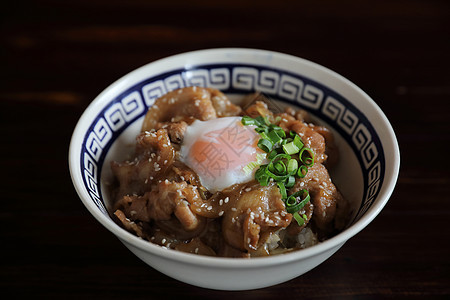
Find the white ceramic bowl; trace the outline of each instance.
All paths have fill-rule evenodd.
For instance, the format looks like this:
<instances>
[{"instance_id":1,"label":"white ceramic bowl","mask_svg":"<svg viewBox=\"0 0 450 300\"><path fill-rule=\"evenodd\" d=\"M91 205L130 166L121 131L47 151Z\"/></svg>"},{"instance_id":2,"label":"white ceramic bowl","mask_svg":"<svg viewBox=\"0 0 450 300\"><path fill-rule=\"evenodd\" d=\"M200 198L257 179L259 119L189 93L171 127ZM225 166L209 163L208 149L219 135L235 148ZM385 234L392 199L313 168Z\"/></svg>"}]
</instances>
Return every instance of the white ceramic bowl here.
<instances>
[{"instance_id":1,"label":"white ceramic bowl","mask_svg":"<svg viewBox=\"0 0 450 300\"><path fill-rule=\"evenodd\" d=\"M395 135L388 120L375 102L358 87L333 71L306 60L288 55L264 50L231 48L196 51L173 56L150 63L124 76L105 89L89 106L79 120L72 137L69 155L69 166L74 185L83 203L96 219L115 235L136 255L153 268L178 280L201 287L228 290L242 290L266 287L292 279L314 268L332 255L350 238L359 232L375 218L387 202L394 188L398 176L400 159L398 146ZM333 180L346 198L350 200L355 209L351 223L344 231L332 238L312 247L292 253L269 257L246 259L218 258L195 255L166 249L141 239L118 226L108 215L109 199L105 182L111 179L108 161L124 159L133 149L133 144L147 110L156 98L173 89L192 85L205 86L219 89L235 99L240 95L261 91L278 100L280 105L289 105L306 109L319 121L332 128L340 151L340 161L331 173Z\"/></svg>"}]
</instances>

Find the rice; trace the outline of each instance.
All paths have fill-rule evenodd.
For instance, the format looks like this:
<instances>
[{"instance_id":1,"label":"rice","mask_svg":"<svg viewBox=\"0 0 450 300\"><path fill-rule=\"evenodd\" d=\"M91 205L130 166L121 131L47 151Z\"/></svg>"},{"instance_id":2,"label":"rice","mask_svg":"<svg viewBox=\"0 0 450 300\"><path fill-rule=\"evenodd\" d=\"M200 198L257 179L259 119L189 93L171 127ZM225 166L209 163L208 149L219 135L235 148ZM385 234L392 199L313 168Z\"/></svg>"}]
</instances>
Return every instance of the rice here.
<instances>
[{"instance_id":1,"label":"rice","mask_svg":"<svg viewBox=\"0 0 450 300\"><path fill-rule=\"evenodd\" d=\"M295 249L304 249L312 246L318 244L318 236L308 227L304 227L299 234L293 236L287 234L286 229L281 229L270 236L266 241L266 249L268 249L272 255L277 254L288 252Z\"/></svg>"}]
</instances>

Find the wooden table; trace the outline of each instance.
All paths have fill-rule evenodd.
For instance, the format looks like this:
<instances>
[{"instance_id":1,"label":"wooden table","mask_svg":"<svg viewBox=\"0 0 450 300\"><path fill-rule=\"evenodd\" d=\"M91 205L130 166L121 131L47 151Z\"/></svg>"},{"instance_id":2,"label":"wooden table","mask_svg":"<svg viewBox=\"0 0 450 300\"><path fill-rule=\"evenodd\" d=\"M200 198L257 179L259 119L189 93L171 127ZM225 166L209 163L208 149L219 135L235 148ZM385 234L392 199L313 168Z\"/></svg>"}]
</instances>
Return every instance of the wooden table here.
<instances>
[{"instance_id":1,"label":"wooden table","mask_svg":"<svg viewBox=\"0 0 450 300\"><path fill-rule=\"evenodd\" d=\"M2 257L0 263L0 297L4 299L25 297L67 299L125 299L185 297L200 299L237 297L249 299L326 298L365 298L408 297L425 298L450 295L450 161L447 157L450 144L450 1L440 1L304 1L204 1L125 1L49 0L45 1L12 1L1 9L0 64L0 155L1 175L0 246ZM139 260L93 218L79 200L70 180L67 158L71 133L82 112L98 93L115 80L137 67L160 58L185 51L215 47L247 47L274 50L302 57L331 68L351 80L372 96L390 120L398 137L402 159L401 170L397 186L387 206L373 222L322 265L300 277L270 288L241 292L222 292L198 288L178 282L154 270Z\"/></svg>"}]
</instances>

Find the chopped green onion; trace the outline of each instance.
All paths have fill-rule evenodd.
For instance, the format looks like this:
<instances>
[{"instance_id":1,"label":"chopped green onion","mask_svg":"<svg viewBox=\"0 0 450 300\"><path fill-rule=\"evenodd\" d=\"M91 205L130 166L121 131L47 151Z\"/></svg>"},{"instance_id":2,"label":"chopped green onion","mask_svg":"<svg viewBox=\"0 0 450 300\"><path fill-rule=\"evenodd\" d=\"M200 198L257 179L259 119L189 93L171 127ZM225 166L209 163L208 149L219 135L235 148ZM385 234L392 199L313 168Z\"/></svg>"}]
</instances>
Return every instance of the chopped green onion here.
<instances>
[{"instance_id":1,"label":"chopped green onion","mask_svg":"<svg viewBox=\"0 0 450 300\"><path fill-rule=\"evenodd\" d=\"M301 149L299 154L299 158L302 163L308 167L312 167L314 163L314 152L309 148L305 147Z\"/></svg>"},{"instance_id":2,"label":"chopped green onion","mask_svg":"<svg viewBox=\"0 0 450 300\"><path fill-rule=\"evenodd\" d=\"M310 199L310 195L306 189L297 192L292 195L290 195L286 201L286 211L289 213L293 213L298 211L302 209ZM304 196L303 200L302 196Z\"/></svg>"},{"instance_id":3,"label":"chopped green onion","mask_svg":"<svg viewBox=\"0 0 450 300\"><path fill-rule=\"evenodd\" d=\"M257 116L259 117L255 118L256 122L257 122L261 125L265 125L268 126L270 124L266 117L261 116Z\"/></svg>"},{"instance_id":4,"label":"chopped green onion","mask_svg":"<svg viewBox=\"0 0 450 300\"><path fill-rule=\"evenodd\" d=\"M285 183L285 187L290 188L294 186L295 182L295 177L291 175L292 176L290 176L287 178Z\"/></svg>"},{"instance_id":5,"label":"chopped green onion","mask_svg":"<svg viewBox=\"0 0 450 300\"><path fill-rule=\"evenodd\" d=\"M278 175L274 173L268 168L266 168L265 171L268 176L272 178L273 178L273 180L277 182L284 181L289 177L289 174L282 175Z\"/></svg>"},{"instance_id":6,"label":"chopped green onion","mask_svg":"<svg viewBox=\"0 0 450 300\"><path fill-rule=\"evenodd\" d=\"M275 150L273 150L268 154L267 158L271 160L272 159L278 154L277 150L273 149Z\"/></svg>"},{"instance_id":7,"label":"chopped green onion","mask_svg":"<svg viewBox=\"0 0 450 300\"><path fill-rule=\"evenodd\" d=\"M286 199L287 198L287 194L285 185L281 182L278 182L277 184L280 190L280 193L282 197L282 199Z\"/></svg>"},{"instance_id":8,"label":"chopped green onion","mask_svg":"<svg viewBox=\"0 0 450 300\"><path fill-rule=\"evenodd\" d=\"M258 127L254 129L256 130L255 131L259 133L266 133L266 134L268 133L268 129L266 127L262 128L263 127Z\"/></svg>"},{"instance_id":9,"label":"chopped green onion","mask_svg":"<svg viewBox=\"0 0 450 300\"><path fill-rule=\"evenodd\" d=\"M303 149L301 148L305 145L304 144L301 140L300 136L299 135L295 135L293 142L299 149Z\"/></svg>"},{"instance_id":10,"label":"chopped green onion","mask_svg":"<svg viewBox=\"0 0 450 300\"><path fill-rule=\"evenodd\" d=\"M252 161L254 162L251 162L244 167L243 170L247 176L249 174L259 165L258 162Z\"/></svg>"},{"instance_id":11,"label":"chopped green onion","mask_svg":"<svg viewBox=\"0 0 450 300\"><path fill-rule=\"evenodd\" d=\"M301 226L303 226L305 222L305 220L297 213L299 212L295 212L293 215L294 219L296 220L298 225Z\"/></svg>"},{"instance_id":12,"label":"chopped green onion","mask_svg":"<svg viewBox=\"0 0 450 300\"><path fill-rule=\"evenodd\" d=\"M291 155L298 153L300 149L293 143L295 142L291 142L282 146L285 153Z\"/></svg>"},{"instance_id":13,"label":"chopped green onion","mask_svg":"<svg viewBox=\"0 0 450 300\"><path fill-rule=\"evenodd\" d=\"M272 142L266 139L260 139L257 144L259 148L263 150L264 152L268 153L272 150L273 146Z\"/></svg>"},{"instance_id":14,"label":"chopped green onion","mask_svg":"<svg viewBox=\"0 0 450 300\"><path fill-rule=\"evenodd\" d=\"M262 139L266 139L270 141L271 141L271 140L267 134L267 133L263 131L264 132L261 132L259 133Z\"/></svg>"},{"instance_id":15,"label":"chopped green onion","mask_svg":"<svg viewBox=\"0 0 450 300\"><path fill-rule=\"evenodd\" d=\"M269 177L266 173L266 169L267 165L262 165L255 173L255 179L263 186L267 186L269 181Z\"/></svg>"},{"instance_id":16,"label":"chopped green onion","mask_svg":"<svg viewBox=\"0 0 450 300\"><path fill-rule=\"evenodd\" d=\"M277 173L282 175L286 173L287 169L285 165L282 161L277 161L274 165L274 169L275 169Z\"/></svg>"},{"instance_id":17,"label":"chopped green onion","mask_svg":"<svg viewBox=\"0 0 450 300\"><path fill-rule=\"evenodd\" d=\"M285 138L287 139L283 139L283 142L282 140L281 145L284 145L289 143L293 141L293 139L291 138Z\"/></svg>"},{"instance_id":18,"label":"chopped green onion","mask_svg":"<svg viewBox=\"0 0 450 300\"><path fill-rule=\"evenodd\" d=\"M241 123L244 125L257 125L257 122L252 118L248 116L243 116L245 117L242 117Z\"/></svg>"},{"instance_id":19,"label":"chopped green onion","mask_svg":"<svg viewBox=\"0 0 450 300\"><path fill-rule=\"evenodd\" d=\"M270 124L269 127L270 129L274 130L278 130L283 129L279 126L274 124Z\"/></svg>"},{"instance_id":20,"label":"chopped green onion","mask_svg":"<svg viewBox=\"0 0 450 300\"><path fill-rule=\"evenodd\" d=\"M301 165L298 169L297 174L298 177L303 178L305 177L308 171L307 167L305 165Z\"/></svg>"},{"instance_id":21,"label":"chopped green onion","mask_svg":"<svg viewBox=\"0 0 450 300\"><path fill-rule=\"evenodd\" d=\"M296 178L304 178L308 172L308 168L314 165L314 152L305 146L301 138L296 132L291 130L288 134L280 126L276 125L281 121L281 117L275 118L275 124L271 124L267 117L261 116L254 118L248 116L244 116L241 121L243 125L252 125L256 126L255 130L261 137L258 142L258 147L262 149L265 153L261 153L257 162L252 162L244 167L244 171L248 173L260 166L255 173L255 178L262 186L266 186L272 181L277 183L282 198L285 202L287 212L292 213L300 227L307 221L307 217L304 213L301 217L298 212L310 201L310 196L307 190L303 189L289 196L287 195L289 189L295 186ZM260 165L265 157L269 160L268 164Z\"/></svg>"},{"instance_id":22,"label":"chopped green onion","mask_svg":"<svg viewBox=\"0 0 450 300\"><path fill-rule=\"evenodd\" d=\"M286 203L285 203L287 207L292 207L296 205L297 203L297 199L294 197L291 196L287 198Z\"/></svg>"},{"instance_id":23,"label":"chopped green onion","mask_svg":"<svg viewBox=\"0 0 450 300\"><path fill-rule=\"evenodd\" d=\"M282 137L280 137L276 131L270 131L268 134L269 139L271 140L273 144L276 144L280 142L281 140L282 142Z\"/></svg>"},{"instance_id":24,"label":"chopped green onion","mask_svg":"<svg viewBox=\"0 0 450 300\"><path fill-rule=\"evenodd\" d=\"M281 129L274 129L274 130L280 137L284 139L286 136L286 134L283 129L279 128Z\"/></svg>"},{"instance_id":25,"label":"chopped green onion","mask_svg":"<svg viewBox=\"0 0 450 300\"><path fill-rule=\"evenodd\" d=\"M298 163L296 159L290 159L288 163L287 170L287 172L291 175L296 174L298 167Z\"/></svg>"}]
</instances>

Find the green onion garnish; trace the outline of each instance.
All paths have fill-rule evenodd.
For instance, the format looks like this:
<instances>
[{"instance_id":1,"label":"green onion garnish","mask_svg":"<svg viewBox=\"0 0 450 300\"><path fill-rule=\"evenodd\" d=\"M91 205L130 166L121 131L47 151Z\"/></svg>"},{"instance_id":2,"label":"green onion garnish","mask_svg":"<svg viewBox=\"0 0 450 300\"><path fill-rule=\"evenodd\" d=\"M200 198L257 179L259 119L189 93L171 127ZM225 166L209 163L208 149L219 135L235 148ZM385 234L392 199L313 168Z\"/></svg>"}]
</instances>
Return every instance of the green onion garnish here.
<instances>
[{"instance_id":1,"label":"green onion garnish","mask_svg":"<svg viewBox=\"0 0 450 300\"><path fill-rule=\"evenodd\" d=\"M306 203L310 201L310 196L307 190L303 189L303 190L299 191L288 197L285 203L286 203L286 208L287 212L292 213L297 212L303 208L306 204Z\"/></svg>"},{"instance_id":2,"label":"green onion garnish","mask_svg":"<svg viewBox=\"0 0 450 300\"><path fill-rule=\"evenodd\" d=\"M294 186L295 184L295 177L291 175L292 176L290 176L286 179L285 186L286 188L290 188Z\"/></svg>"},{"instance_id":3,"label":"green onion garnish","mask_svg":"<svg viewBox=\"0 0 450 300\"><path fill-rule=\"evenodd\" d=\"M309 148L305 147L303 148L302 148L299 154L299 158L302 163L308 167L312 167L314 163L314 154L312 150Z\"/></svg>"},{"instance_id":4,"label":"green onion garnish","mask_svg":"<svg viewBox=\"0 0 450 300\"><path fill-rule=\"evenodd\" d=\"M293 215L294 218L297 222L299 226L303 226L305 222L305 219L302 218L298 213L299 212L295 212Z\"/></svg>"},{"instance_id":5,"label":"green onion garnish","mask_svg":"<svg viewBox=\"0 0 450 300\"><path fill-rule=\"evenodd\" d=\"M293 143L295 142L289 142L289 143L282 145L283 149L286 154L292 155L298 153L300 149Z\"/></svg>"},{"instance_id":6,"label":"green onion garnish","mask_svg":"<svg viewBox=\"0 0 450 300\"><path fill-rule=\"evenodd\" d=\"M257 144L259 148L261 148L264 152L269 153L272 149L273 145L272 141L271 143L268 139L260 139Z\"/></svg>"},{"instance_id":7,"label":"green onion garnish","mask_svg":"<svg viewBox=\"0 0 450 300\"><path fill-rule=\"evenodd\" d=\"M248 116L244 116L241 121L243 125L257 125L257 124L256 120Z\"/></svg>"},{"instance_id":8,"label":"green onion garnish","mask_svg":"<svg viewBox=\"0 0 450 300\"><path fill-rule=\"evenodd\" d=\"M294 218L301 227L307 220L306 215L301 216L297 213L310 201L310 195L306 189L301 190L287 197L288 190L296 185L296 178L304 178L308 172L308 168L314 165L314 153L311 149L306 147L300 137L296 132L291 130L288 134L278 125L270 123L267 117L260 116L253 118L245 115L242 119L242 125L252 125L256 126L255 130L261 137L258 142L258 147L265 152L264 156L269 160L268 164L260 165L258 169L255 173L255 179L263 186L267 186L271 180L277 183L281 196L285 203L287 212L292 213ZM275 122L277 123L281 121L281 117L276 117ZM250 164L247 166L250 171L255 166Z\"/></svg>"},{"instance_id":9,"label":"green onion garnish","mask_svg":"<svg viewBox=\"0 0 450 300\"><path fill-rule=\"evenodd\" d=\"M282 198L282 199L286 199L287 198L287 194L285 185L281 182L278 182L277 184L280 190L280 191Z\"/></svg>"},{"instance_id":10,"label":"green onion garnish","mask_svg":"<svg viewBox=\"0 0 450 300\"><path fill-rule=\"evenodd\" d=\"M280 142L281 140L282 142L282 138L274 129L272 132L271 130L268 134L269 139L271 140L273 144L276 144Z\"/></svg>"},{"instance_id":11,"label":"green onion garnish","mask_svg":"<svg viewBox=\"0 0 450 300\"><path fill-rule=\"evenodd\" d=\"M276 173L280 174L284 174L286 173L286 169L287 169L285 165L282 161L279 161L274 164L274 168L276 171Z\"/></svg>"},{"instance_id":12,"label":"green onion garnish","mask_svg":"<svg viewBox=\"0 0 450 300\"><path fill-rule=\"evenodd\" d=\"M259 169L255 172L255 179L263 186L267 186L269 181L269 177L266 172L266 169L267 165L261 165Z\"/></svg>"},{"instance_id":13,"label":"green onion garnish","mask_svg":"<svg viewBox=\"0 0 450 300\"><path fill-rule=\"evenodd\" d=\"M296 148L302 149L304 145L304 144L301 140L300 136L299 135L295 135L294 139L293 140L294 145L298 147Z\"/></svg>"},{"instance_id":14,"label":"green onion garnish","mask_svg":"<svg viewBox=\"0 0 450 300\"><path fill-rule=\"evenodd\" d=\"M297 171L298 167L298 163L296 159L290 159L288 163L287 170L287 171L290 175L294 175Z\"/></svg>"},{"instance_id":15,"label":"green onion garnish","mask_svg":"<svg viewBox=\"0 0 450 300\"><path fill-rule=\"evenodd\" d=\"M273 149L275 150L273 150L267 155L267 159L271 159L270 160L274 158L278 153L277 150Z\"/></svg>"},{"instance_id":16,"label":"green onion garnish","mask_svg":"<svg viewBox=\"0 0 450 300\"><path fill-rule=\"evenodd\" d=\"M302 165L298 168L297 175L300 178L304 178L306 175L308 171L307 167L304 165Z\"/></svg>"}]
</instances>

